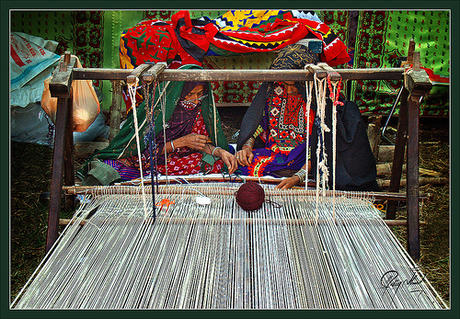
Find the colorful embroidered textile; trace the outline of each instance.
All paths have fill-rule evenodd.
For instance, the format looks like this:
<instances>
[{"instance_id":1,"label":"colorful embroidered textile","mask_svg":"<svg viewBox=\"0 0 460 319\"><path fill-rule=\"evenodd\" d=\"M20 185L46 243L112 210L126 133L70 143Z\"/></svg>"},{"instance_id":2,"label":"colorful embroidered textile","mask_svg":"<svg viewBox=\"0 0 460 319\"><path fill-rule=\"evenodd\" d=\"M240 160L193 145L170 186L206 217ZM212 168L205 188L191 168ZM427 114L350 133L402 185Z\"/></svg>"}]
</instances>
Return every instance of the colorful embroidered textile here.
<instances>
[{"instance_id":1,"label":"colorful embroidered textile","mask_svg":"<svg viewBox=\"0 0 460 319\"><path fill-rule=\"evenodd\" d=\"M285 169L294 170L299 170L305 163L305 135L307 128L307 121L308 117L307 113L305 100L299 92L293 95L288 95L286 85L282 82L275 82L266 104L264 114L260 123L263 131L260 135L258 131L254 132L265 142L265 147L261 148L257 148L253 150L254 158L250 166L244 166L239 168L242 175L259 176L269 175L277 171ZM311 134L315 114L311 108L309 119L309 134Z\"/></svg>"},{"instance_id":2,"label":"colorful embroidered textile","mask_svg":"<svg viewBox=\"0 0 460 319\"><path fill-rule=\"evenodd\" d=\"M327 25L319 21L295 17L291 11L273 10L233 10L217 19L232 24L231 17L239 21L238 29L225 27L221 29L214 21L208 19L196 20L190 19L189 11L181 11L173 15L170 21L150 20L142 22L123 33L120 42L120 63L122 68L132 68L146 62L155 62L166 61L171 69L181 64L192 63L201 65L205 55L223 55L258 52L264 52L278 50L301 39L308 37L323 39L323 53L320 60L328 63L332 66L348 62L349 58L345 45L330 29ZM241 20L241 15L249 18Z\"/></svg>"}]
</instances>

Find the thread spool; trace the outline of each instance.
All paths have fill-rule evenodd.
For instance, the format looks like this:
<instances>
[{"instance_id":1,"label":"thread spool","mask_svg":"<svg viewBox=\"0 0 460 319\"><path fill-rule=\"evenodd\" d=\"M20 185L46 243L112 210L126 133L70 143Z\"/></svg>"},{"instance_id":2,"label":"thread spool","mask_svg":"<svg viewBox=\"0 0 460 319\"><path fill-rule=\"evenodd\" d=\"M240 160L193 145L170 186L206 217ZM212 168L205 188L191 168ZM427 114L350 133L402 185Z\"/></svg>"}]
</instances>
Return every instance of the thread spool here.
<instances>
[{"instance_id":1,"label":"thread spool","mask_svg":"<svg viewBox=\"0 0 460 319\"><path fill-rule=\"evenodd\" d=\"M253 211L259 209L262 205L265 199L265 194L263 188L259 184L255 182L249 181L240 186L238 190L235 194L237 203L242 208L247 211Z\"/></svg>"}]
</instances>

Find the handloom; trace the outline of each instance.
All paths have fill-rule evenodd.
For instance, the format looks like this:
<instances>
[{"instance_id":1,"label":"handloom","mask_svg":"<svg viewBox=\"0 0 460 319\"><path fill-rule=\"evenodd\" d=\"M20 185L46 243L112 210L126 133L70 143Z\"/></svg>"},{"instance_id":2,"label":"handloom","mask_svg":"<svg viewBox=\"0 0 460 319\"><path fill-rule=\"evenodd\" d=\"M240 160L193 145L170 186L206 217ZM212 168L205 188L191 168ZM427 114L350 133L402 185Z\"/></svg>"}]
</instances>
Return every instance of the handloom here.
<instances>
[{"instance_id":1,"label":"handloom","mask_svg":"<svg viewBox=\"0 0 460 319\"><path fill-rule=\"evenodd\" d=\"M98 187L83 197L84 201L27 286L13 306L24 309L204 309L210 308L259 309L438 309L445 306L380 217L369 197L361 193L344 193L336 199L336 217L332 218L332 197L320 197L319 220L315 223L315 191L281 191L265 186L265 192L276 205L265 202L260 210L249 213L238 206L233 195L240 184L205 184L195 185L161 185L157 194L157 220L144 216L142 194L139 187L126 186ZM195 198L201 193L210 198L210 205L199 205ZM147 210L152 213L152 206L149 200Z\"/></svg>"},{"instance_id":2,"label":"handloom","mask_svg":"<svg viewBox=\"0 0 460 319\"><path fill-rule=\"evenodd\" d=\"M187 308L302 309L436 309L446 307L386 225L372 205L372 199L361 193L327 192L324 186L320 197L317 191L304 190L278 191L265 185L265 191L270 201L264 203L262 209L249 213L241 209L236 203L234 196L239 184L232 183L191 185L119 186L85 189L82 204L57 241L52 238L58 222L56 203L50 206L50 221L47 256L11 306L26 309L81 309L183 309ZM312 80L330 71L322 70L231 72L220 70L157 71L155 80L250 80L271 80L278 77L287 80ZM417 96L424 94L428 86L425 80L414 79L413 75L425 71L396 69L392 70L336 70L344 78L404 78L408 90L414 98L409 100L409 109L417 108ZM126 70L77 70L70 68L73 78L127 78ZM408 206L417 207L417 232L418 228L418 187L416 192L408 192ZM157 202L144 199L154 188ZM62 176L62 168L53 171L53 175ZM54 178L54 187L60 189L62 184ZM63 106L61 113L65 123L66 110ZM206 197L211 201L200 201L198 197ZM65 105L69 98L62 98L61 104ZM152 215L156 206L156 218Z\"/></svg>"}]
</instances>

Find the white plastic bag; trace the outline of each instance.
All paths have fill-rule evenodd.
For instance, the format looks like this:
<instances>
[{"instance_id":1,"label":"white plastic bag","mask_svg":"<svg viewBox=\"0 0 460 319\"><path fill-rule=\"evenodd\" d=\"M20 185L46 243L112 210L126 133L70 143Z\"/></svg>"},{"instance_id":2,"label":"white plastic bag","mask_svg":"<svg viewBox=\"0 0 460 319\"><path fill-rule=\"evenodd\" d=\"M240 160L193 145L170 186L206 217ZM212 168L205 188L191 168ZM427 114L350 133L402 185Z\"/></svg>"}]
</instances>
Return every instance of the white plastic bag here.
<instances>
[{"instance_id":1,"label":"white plastic bag","mask_svg":"<svg viewBox=\"0 0 460 319\"><path fill-rule=\"evenodd\" d=\"M78 132L83 132L93 123L100 111L100 107L98 99L91 80L72 80L73 110L73 131ZM44 83L44 89L41 101L42 107L55 124L57 107L57 98L52 97L49 88L50 78L46 79ZM78 58L76 57L77 61L76 63L78 68L83 68Z\"/></svg>"}]
</instances>

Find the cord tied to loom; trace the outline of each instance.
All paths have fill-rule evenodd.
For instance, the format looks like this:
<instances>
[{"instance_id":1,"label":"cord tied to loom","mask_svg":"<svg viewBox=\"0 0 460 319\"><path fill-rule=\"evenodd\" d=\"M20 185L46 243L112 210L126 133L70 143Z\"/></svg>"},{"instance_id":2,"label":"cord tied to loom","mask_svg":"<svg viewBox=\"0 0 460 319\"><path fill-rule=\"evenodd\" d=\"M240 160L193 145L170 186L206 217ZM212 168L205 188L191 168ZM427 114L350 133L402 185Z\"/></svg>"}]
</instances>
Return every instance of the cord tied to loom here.
<instances>
[{"instance_id":1,"label":"cord tied to loom","mask_svg":"<svg viewBox=\"0 0 460 319\"><path fill-rule=\"evenodd\" d=\"M132 105L132 110L133 114L135 134L137 147L139 167L140 171L141 183L142 197L144 212L144 216L146 219L148 215L146 206L145 197L144 179L143 175L142 160L140 148L139 128L137 116L136 97L136 93L139 81L139 77L130 75L127 79L128 89L128 93L130 97Z\"/></svg>"},{"instance_id":2,"label":"cord tied to loom","mask_svg":"<svg viewBox=\"0 0 460 319\"><path fill-rule=\"evenodd\" d=\"M343 102L339 101L339 98L342 85L342 79L339 80L338 83L336 83L332 84L330 75L328 73L327 78L328 85L330 96L330 98L334 105L338 105L343 106L344 104ZM333 85L335 89L336 88L337 93L333 88Z\"/></svg>"}]
</instances>

